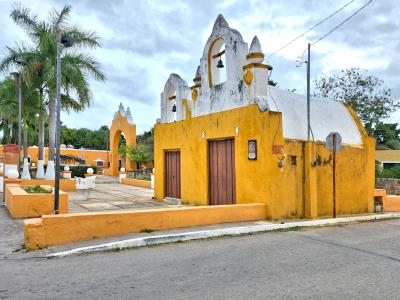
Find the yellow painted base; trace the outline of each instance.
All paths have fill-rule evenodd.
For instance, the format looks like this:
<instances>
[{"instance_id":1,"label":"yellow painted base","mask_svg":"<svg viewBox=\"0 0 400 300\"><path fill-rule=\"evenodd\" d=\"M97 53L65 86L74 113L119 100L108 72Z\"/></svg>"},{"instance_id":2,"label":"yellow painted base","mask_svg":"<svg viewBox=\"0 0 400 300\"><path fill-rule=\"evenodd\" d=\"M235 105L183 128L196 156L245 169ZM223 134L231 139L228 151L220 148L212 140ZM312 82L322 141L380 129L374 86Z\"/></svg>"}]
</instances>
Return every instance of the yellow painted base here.
<instances>
[{"instance_id":1,"label":"yellow painted base","mask_svg":"<svg viewBox=\"0 0 400 300\"><path fill-rule=\"evenodd\" d=\"M54 193L48 194L29 194L18 185L13 185L9 184L6 189L6 206L12 218L16 219L21 218L37 217L54 213ZM60 190L59 207L60 213L68 213L68 194Z\"/></svg>"},{"instance_id":2,"label":"yellow painted base","mask_svg":"<svg viewBox=\"0 0 400 300\"><path fill-rule=\"evenodd\" d=\"M386 190L384 189L374 189L374 197L380 197L382 200L383 208L385 212L400 212L400 196L398 195L387 195Z\"/></svg>"},{"instance_id":3,"label":"yellow painted base","mask_svg":"<svg viewBox=\"0 0 400 300\"><path fill-rule=\"evenodd\" d=\"M400 196L396 195L387 195L386 199L383 203L384 211L389 212L400 212Z\"/></svg>"},{"instance_id":4,"label":"yellow painted base","mask_svg":"<svg viewBox=\"0 0 400 300\"><path fill-rule=\"evenodd\" d=\"M147 188L151 188L151 181L144 180L140 180L131 178L121 178L121 183L124 184L140 187Z\"/></svg>"},{"instance_id":5,"label":"yellow painted base","mask_svg":"<svg viewBox=\"0 0 400 300\"><path fill-rule=\"evenodd\" d=\"M160 230L232 222L265 220L267 216L267 208L265 204L245 204L243 205L229 205L194 207L186 207L166 209L156 209L141 211L127 211L71 214L57 215L47 215L37 219L27 220L24 223L25 245L28 250L32 250L42 248L48 246L68 243L102 237L114 236L138 232L148 229L151 230Z\"/></svg>"},{"instance_id":6,"label":"yellow painted base","mask_svg":"<svg viewBox=\"0 0 400 300\"><path fill-rule=\"evenodd\" d=\"M54 187L54 180L50 180L30 179L15 179L17 180L10 179L6 179L4 182L5 185L18 183L19 184L23 186L32 185L46 185ZM60 189L66 192L69 192L76 191L76 183L75 179L60 179Z\"/></svg>"}]
</instances>

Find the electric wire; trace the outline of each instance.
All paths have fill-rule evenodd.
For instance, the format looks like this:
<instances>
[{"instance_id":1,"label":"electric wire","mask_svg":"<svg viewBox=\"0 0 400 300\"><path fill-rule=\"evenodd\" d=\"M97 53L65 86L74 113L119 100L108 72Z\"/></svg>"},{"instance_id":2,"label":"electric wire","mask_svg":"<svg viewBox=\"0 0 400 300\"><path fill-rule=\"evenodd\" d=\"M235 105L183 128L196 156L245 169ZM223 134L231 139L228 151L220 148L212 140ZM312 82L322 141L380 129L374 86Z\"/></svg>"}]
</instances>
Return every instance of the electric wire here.
<instances>
[{"instance_id":1,"label":"electric wire","mask_svg":"<svg viewBox=\"0 0 400 300\"><path fill-rule=\"evenodd\" d=\"M319 42L328 36L348 21L362 10L367 6L373 2L373 0L369 0L367 3L362 6L352 14L337 25L317 40L311 43L310 46L312 46ZM302 61L302 59L307 49L305 49L300 57L300 61Z\"/></svg>"},{"instance_id":2,"label":"electric wire","mask_svg":"<svg viewBox=\"0 0 400 300\"><path fill-rule=\"evenodd\" d=\"M351 15L336 26L331 30L316 41L311 44L311 46L315 45L317 43L322 40L326 37L332 33L341 26L348 21L362 10L371 3L372 3L373 0L369 0L368 2L357 10Z\"/></svg>"},{"instance_id":3,"label":"electric wire","mask_svg":"<svg viewBox=\"0 0 400 300\"><path fill-rule=\"evenodd\" d=\"M309 32L329 19L344 9L355 1L357 0L352 0L334 12L330 15L313 26L303 33L287 43L274 52L268 56L266 57L269 58L271 57L282 50L297 40L305 35Z\"/></svg>"},{"instance_id":4,"label":"electric wire","mask_svg":"<svg viewBox=\"0 0 400 300\"><path fill-rule=\"evenodd\" d=\"M270 78L272 74L272 69L269 75L267 83L268 87L268 92L275 105L278 112L280 112L279 108L277 104L277 103L272 95L270 88L269 79ZM279 118L278 123L278 125L275 132L274 137L272 141L272 145L274 145L276 137L278 133L279 129L281 125L281 118Z\"/></svg>"}]
</instances>

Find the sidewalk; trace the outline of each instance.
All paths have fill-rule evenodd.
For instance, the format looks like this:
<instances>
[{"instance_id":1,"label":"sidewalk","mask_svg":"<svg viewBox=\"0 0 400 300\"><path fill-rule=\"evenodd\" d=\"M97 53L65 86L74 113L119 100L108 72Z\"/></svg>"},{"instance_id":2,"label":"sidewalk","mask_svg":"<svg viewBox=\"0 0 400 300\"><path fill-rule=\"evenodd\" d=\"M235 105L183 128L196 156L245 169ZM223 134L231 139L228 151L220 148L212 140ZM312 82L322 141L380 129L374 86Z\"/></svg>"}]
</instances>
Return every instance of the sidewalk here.
<instances>
[{"instance_id":1,"label":"sidewalk","mask_svg":"<svg viewBox=\"0 0 400 300\"><path fill-rule=\"evenodd\" d=\"M330 218L311 220L290 220L283 222L271 222L263 221L251 222L229 223L215 225L199 226L169 230L150 232L145 232L109 238L105 238L86 241L66 245L54 246L39 251L49 258L105 251L114 251L133 248L194 240L230 236L234 236L257 233L275 231L285 231L296 230L300 228L307 227L325 226L357 222L370 221L400 218L400 213L385 213L381 214L373 214L353 216L345 216L334 219Z\"/></svg>"}]
</instances>

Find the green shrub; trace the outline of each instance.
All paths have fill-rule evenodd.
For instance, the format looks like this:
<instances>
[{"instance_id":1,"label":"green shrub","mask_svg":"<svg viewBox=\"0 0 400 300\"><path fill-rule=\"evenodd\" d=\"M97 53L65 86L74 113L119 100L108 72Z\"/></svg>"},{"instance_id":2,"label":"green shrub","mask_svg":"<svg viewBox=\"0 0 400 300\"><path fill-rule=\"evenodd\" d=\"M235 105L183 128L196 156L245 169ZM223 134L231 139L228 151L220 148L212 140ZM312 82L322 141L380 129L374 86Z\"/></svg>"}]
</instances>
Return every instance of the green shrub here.
<instances>
[{"instance_id":1,"label":"green shrub","mask_svg":"<svg viewBox=\"0 0 400 300\"><path fill-rule=\"evenodd\" d=\"M382 170L382 174L378 177L385 178L395 178L400 179L400 166L394 166L392 167L386 168Z\"/></svg>"},{"instance_id":2,"label":"green shrub","mask_svg":"<svg viewBox=\"0 0 400 300\"><path fill-rule=\"evenodd\" d=\"M376 178L380 178L382 177L383 167L382 165L379 161L375 160L375 176Z\"/></svg>"},{"instance_id":3,"label":"green shrub","mask_svg":"<svg viewBox=\"0 0 400 300\"><path fill-rule=\"evenodd\" d=\"M387 145L390 149L399 150L400 148L400 141L396 139L392 139L386 142L386 147Z\"/></svg>"},{"instance_id":4,"label":"green shrub","mask_svg":"<svg viewBox=\"0 0 400 300\"><path fill-rule=\"evenodd\" d=\"M42 187L39 185L29 185L22 188L26 191L26 192L31 194L32 193L52 193L52 188L46 188Z\"/></svg>"},{"instance_id":5,"label":"green shrub","mask_svg":"<svg viewBox=\"0 0 400 300\"><path fill-rule=\"evenodd\" d=\"M139 174L137 175L136 175L135 179L150 181L151 181L151 177L149 176L144 175L140 174Z\"/></svg>"},{"instance_id":6,"label":"green shrub","mask_svg":"<svg viewBox=\"0 0 400 300\"><path fill-rule=\"evenodd\" d=\"M94 170L94 174L97 174L97 166L81 165L68 165L72 173L71 174L72 177L85 177L83 176L87 173L87 169L89 168L91 168ZM61 173L64 169L64 166L66 165L61 165L60 167Z\"/></svg>"}]
</instances>

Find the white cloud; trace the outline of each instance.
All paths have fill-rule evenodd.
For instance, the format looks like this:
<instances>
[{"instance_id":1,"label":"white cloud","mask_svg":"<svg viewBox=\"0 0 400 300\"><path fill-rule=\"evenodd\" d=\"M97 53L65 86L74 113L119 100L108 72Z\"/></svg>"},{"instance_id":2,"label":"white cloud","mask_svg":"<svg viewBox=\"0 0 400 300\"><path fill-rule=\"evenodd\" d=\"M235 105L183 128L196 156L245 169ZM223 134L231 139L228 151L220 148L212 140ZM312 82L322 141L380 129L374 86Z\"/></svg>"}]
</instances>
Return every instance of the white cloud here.
<instances>
[{"instance_id":1,"label":"white cloud","mask_svg":"<svg viewBox=\"0 0 400 300\"><path fill-rule=\"evenodd\" d=\"M61 115L63 122L72 127L86 127L94 129L110 122L120 102L130 107L139 132L148 129L159 116L159 96L170 73L179 73L190 85L206 41L211 31L213 23L218 14L222 13L230 25L241 32L246 42L250 43L254 35L258 36L267 55L297 36L348 1L334 1L271 1L258 0L246 1L225 0L149 1L141 0L135 1L121 0L109 1L71 0L72 9L71 22L87 30L94 30L102 38L103 48L90 53L100 62L108 80L104 83L92 82L93 103L85 112ZM313 79L323 72L330 74L349 67L358 67L366 69L382 78L393 89L396 96L400 97L400 77L398 73L400 54L399 30L400 26L399 8L395 0L374 3L334 33L313 47L312 74ZM363 4L357 0L347 9L272 57L268 62L274 66L273 77L282 89L296 88L299 93L305 92L305 67L296 68L296 59L306 49L307 43L317 39ZM12 5L12 1L0 1L0 26L2 30L0 47L25 38L25 34L8 17ZM64 3L54 0L27 0L23 2L42 18L47 17L50 8L61 9ZM400 114L394 114L395 120L399 121Z\"/></svg>"}]
</instances>

